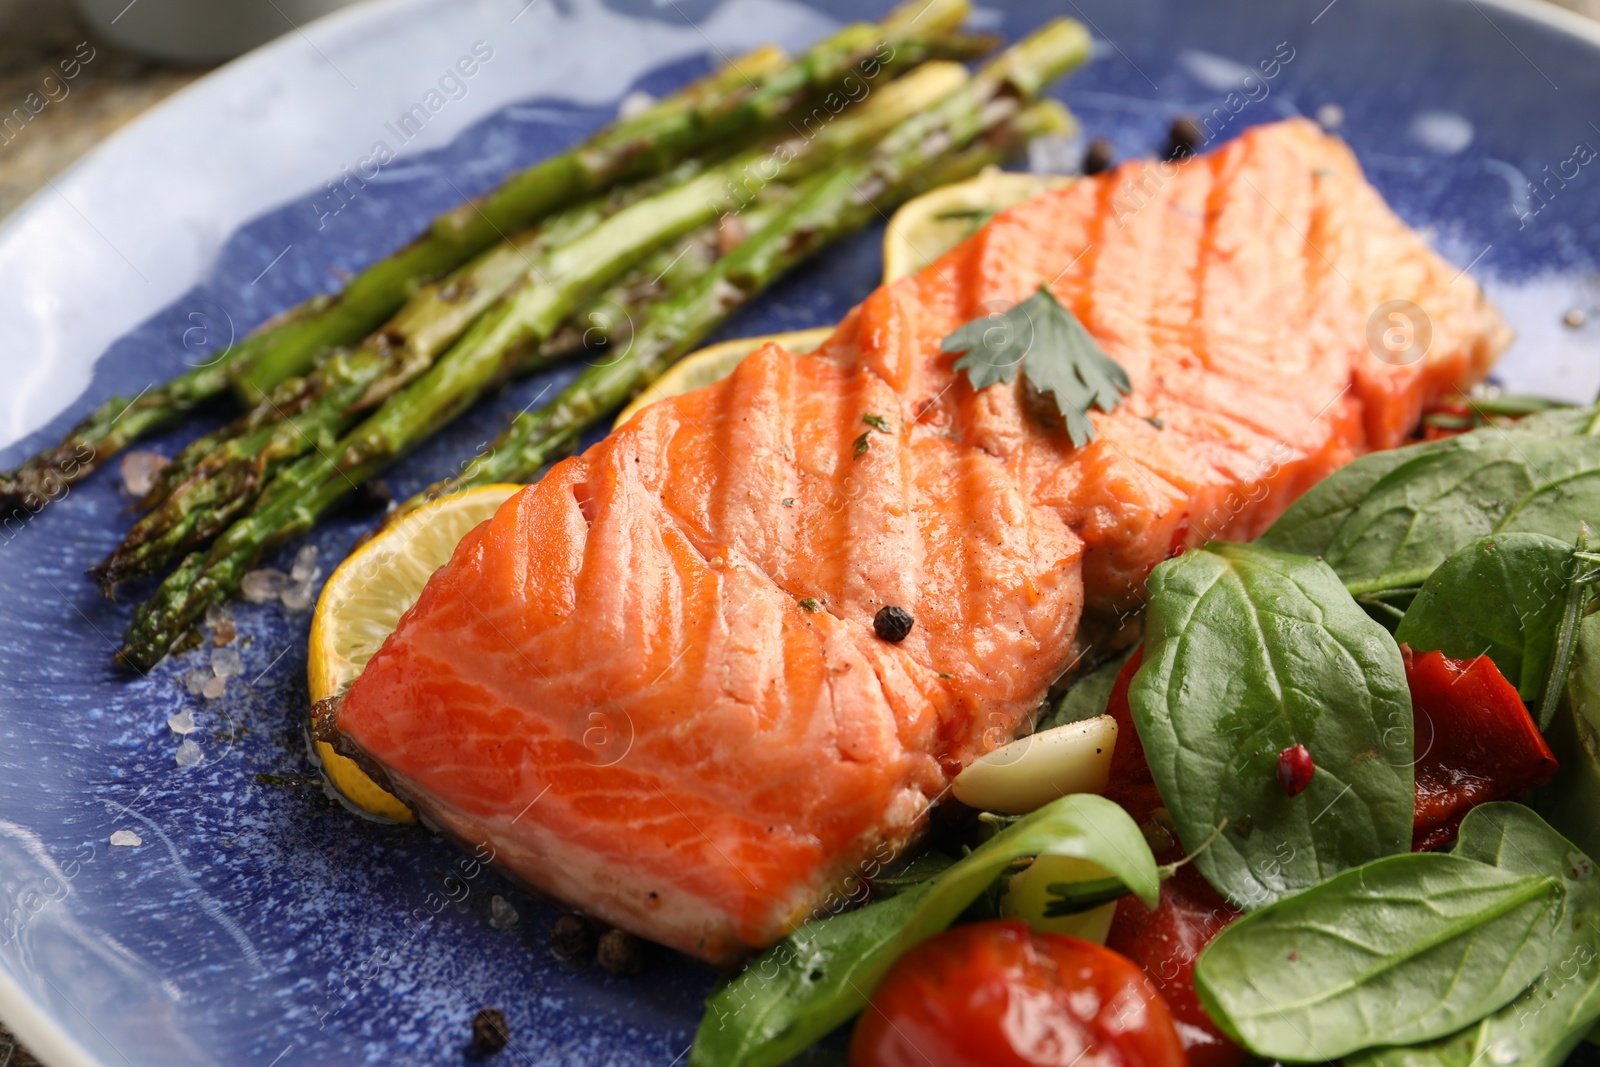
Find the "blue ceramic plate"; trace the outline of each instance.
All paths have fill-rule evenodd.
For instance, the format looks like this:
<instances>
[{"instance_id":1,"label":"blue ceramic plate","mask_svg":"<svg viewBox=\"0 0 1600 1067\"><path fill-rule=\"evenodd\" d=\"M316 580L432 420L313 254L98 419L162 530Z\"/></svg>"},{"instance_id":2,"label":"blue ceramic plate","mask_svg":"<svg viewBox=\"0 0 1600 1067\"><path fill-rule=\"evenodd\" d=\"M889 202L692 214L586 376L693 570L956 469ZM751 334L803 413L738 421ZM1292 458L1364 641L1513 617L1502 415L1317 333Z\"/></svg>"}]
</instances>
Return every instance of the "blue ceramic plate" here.
<instances>
[{"instance_id":1,"label":"blue ceramic plate","mask_svg":"<svg viewBox=\"0 0 1600 1067\"><path fill-rule=\"evenodd\" d=\"M0 1015L51 1064L441 1064L465 1060L470 1018L484 1005L505 1010L513 1040L501 1063L672 1065L686 1052L712 973L661 951L639 978L559 963L546 945L554 910L515 891L423 830L363 823L325 797L302 747L306 614L247 604L236 609L244 672L218 701L190 695L183 682L199 654L175 657L142 678L117 672L109 660L131 607L100 600L81 574L113 546L129 520L110 471L33 515L0 519ZM883 4L781 0L398 0L361 6L303 29L209 77L113 139L0 228L0 464L11 466L113 392L131 395L405 240L438 211L604 122L631 87L660 92L702 72L718 57L769 39L797 48L845 18L876 15ZM1587 401L1600 383L1600 110L1600 27L1531 3L1484 0L1229 0L1202 5L1171 0L1065 0L1098 38L1093 63L1056 92L1124 156L1156 151L1178 112L1202 114L1224 138L1251 124L1302 113L1334 120L1399 213L1485 284L1521 334L1497 373L1508 387ZM869 292L879 273L878 233L867 232L801 270L722 331L727 337L829 324ZM438 477L564 371L524 383L485 403L388 476L402 495ZM979 10L979 25L1014 38L1064 7L1051 0L1008 0ZM315 535L325 569L345 553L373 516L348 513ZM201 762L181 767L169 716L193 711ZM364 185L344 180L382 141L401 156ZM496 894L520 917L508 930L489 923ZM470 55L474 75L443 81L445 71ZM1244 77L1276 57L1274 79ZM196 426L152 445L175 450ZM115 832L132 831L142 844L112 846ZM1563 325L1572 310L1591 325Z\"/></svg>"}]
</instances>

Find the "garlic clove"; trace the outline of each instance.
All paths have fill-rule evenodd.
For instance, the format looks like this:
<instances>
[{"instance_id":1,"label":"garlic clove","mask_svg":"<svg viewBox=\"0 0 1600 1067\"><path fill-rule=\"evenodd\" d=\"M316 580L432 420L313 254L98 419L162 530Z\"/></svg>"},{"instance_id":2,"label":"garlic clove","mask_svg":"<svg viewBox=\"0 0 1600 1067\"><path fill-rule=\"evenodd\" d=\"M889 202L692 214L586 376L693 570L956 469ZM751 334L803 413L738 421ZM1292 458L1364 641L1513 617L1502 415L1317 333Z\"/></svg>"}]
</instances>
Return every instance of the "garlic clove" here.
<instances>
[{"instance_id":1,"label":"garlic clove","mask_svg":"<svg viewBox=\"0 0 1600 1067\"><path fill-rule=\"evenodd\" d=\"M1101 793L1106 786L1118 730L1114 718L1103 715L1023 737L976 760L957 775L951 787L957 800L976 809L1008 814L1024 814L1064 795L1083 792Z\"/></svg>"}]
</instances>

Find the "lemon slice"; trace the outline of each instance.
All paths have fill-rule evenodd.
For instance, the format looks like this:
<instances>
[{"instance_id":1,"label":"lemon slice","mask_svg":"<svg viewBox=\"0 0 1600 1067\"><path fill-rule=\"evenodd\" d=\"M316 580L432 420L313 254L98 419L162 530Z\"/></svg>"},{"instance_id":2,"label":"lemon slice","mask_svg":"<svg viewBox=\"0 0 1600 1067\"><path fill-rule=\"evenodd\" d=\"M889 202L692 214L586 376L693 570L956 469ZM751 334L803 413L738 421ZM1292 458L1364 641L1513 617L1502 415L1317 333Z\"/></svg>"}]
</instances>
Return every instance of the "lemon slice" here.
<instances>
[{"instance_id":1,"label":"lemon slice","mask_svg":"<svg viewBox=\"0 0 1600 1067\"><path fill-rule=\"evenodd\" d=\"M833 326L733 340L709 346L684 358L665 373L634 399L617 417L613 428L620 427L645 406L668 397L680 395L713 383L729 375L744 358L768 342L775 342L794 354L804 354L813 351L834 332Z\"/></svg>"},{"instance_id":2,"label":"lemon slice","mask_svg":"<svg viewBox=\"0 0 1600 1067\"><path fill-rule=\"evenodd\" d=\"M996 213L1045 192L1071 183L1072 177L1009 172L989 167L974 178L942 186L906 203L893 215L884 237L884 285L918 271L959 244Z\"/></svg>"},{"instance_id":3,"label":"lemon slice","mask_svg":"<svg viewBox=\"0 0 1600 1067\"><path fill-rule=\"evenodd\" d=\"M416 602L431 575L449 559L463 536L495 513L501 504L523 486L497 484L466 490L426 504L360 546L335 570L323 589L313 616L308 655L308 676L311 700L316 702L346 691L401 619ZM414 815L404 804L378 786L354 761L335 752L329 744L317 740L313 746L329 782L351 803L368 814L399 822L414 822Z\"/></svg>"}]
</instances>

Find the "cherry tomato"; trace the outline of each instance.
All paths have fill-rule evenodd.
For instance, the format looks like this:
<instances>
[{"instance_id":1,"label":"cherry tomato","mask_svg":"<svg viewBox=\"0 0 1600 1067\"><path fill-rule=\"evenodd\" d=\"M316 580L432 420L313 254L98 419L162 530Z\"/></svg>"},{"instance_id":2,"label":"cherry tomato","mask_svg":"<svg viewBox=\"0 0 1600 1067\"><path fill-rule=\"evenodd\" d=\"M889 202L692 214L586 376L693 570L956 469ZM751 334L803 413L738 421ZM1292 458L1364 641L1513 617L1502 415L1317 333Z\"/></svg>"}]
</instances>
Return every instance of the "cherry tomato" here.
<instances>
[{"instance_id":1,"label":"cherry tomato","mask_svg":"<svg viewBox=\"0 0 1600 1067\"><path fill-rule=\"evenodd\" d=\"M1168 1009L1144 974L1126 959L1100 946L1063 935L1034 932L1020 920L999 920L957 927L918 946L900 960L878 988L855 1031L850 1054L851 1067L1105 1067L1185 1067L1184 1051Z\"/></svg>"},{"instance_id":2,"label":"cherry tomato","mask_svg":"<svg viewBox=\"0 0 1600 1067\"><path fill-rule=\"evenodd\" d=\"M1415 782L1414 851L1437 848L1453 840L1462 818L1474 805L1494 800L1513 799L1549 781L1556 773L1558 763L1516 690L1487 656L1461 661L1436 652L1416 653L1402 645L1414 716Z\"/></svg>"},{"instance_id":3,"label":"cherry tomato","mask_svg":"<svg viewBox=\"0 0 1600 1067\"><path fill-rule=\"evenodd\" d=\"M1192 864L1186 864L1162 884L1159 905L1153 913L1132 895L1119 901L1106 946L1128 958L1144 972L1167 1004L1192 1067L1235 1067L1243 1061L1244 1051L1221 1033L1200 1005L1192 983L1195 960L1209 941L1240 914L1206 882Z\"/></svg>"}]
</instances>

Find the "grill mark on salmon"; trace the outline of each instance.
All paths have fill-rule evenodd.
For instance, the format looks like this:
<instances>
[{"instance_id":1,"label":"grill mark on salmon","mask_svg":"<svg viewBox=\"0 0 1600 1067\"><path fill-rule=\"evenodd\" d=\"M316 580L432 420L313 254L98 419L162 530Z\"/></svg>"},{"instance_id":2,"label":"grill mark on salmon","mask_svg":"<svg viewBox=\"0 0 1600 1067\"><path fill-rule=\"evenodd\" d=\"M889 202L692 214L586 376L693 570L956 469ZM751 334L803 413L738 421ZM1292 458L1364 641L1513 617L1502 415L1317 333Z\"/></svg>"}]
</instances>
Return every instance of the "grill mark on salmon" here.
<instances>
[{"instance_id":1,"label":"grill mark on salmon","mask_svg":"<svg viewBox=\"0 0 1600 1067\"><path fill-rule=\"evenodd\" d=\"M719 384L653 405L583 455L563 461L464 540L353 687L336 718L342 748L375 763L428 821L466 843L488 842L513 874L610 922L714 962L731 962L816 913L864 859L904 847L955 769L1008 739L1111 615L1137 604L1148 570L1173 552L1216 536L1250 537L1321 476L1364 450L1397 444L1436 394L1481 375L1508 336L1480 293L1392 216L1342 144L1297 121L1256 128L1214 153L1153 176L1136 163L1008 210L925 271L871 294L812 357L765 347ZM1012 306L1043 282L1078 315L1136 386L1116 413L1092 413L1099 437L1082 449L1029 413L1021 379L976 393L938 343L971 317ZM1433 318L1434 347L1416 365L1392 367L1367 351L1366 316L1386 299L1411 299ZM892 602L917 620L903 643L876 638L872 614ZM889 420L891 435L861 421L867 412ZM1127 187L1142 181L1139 207L1129 211Z\"/></svg>"}]
</instances>

